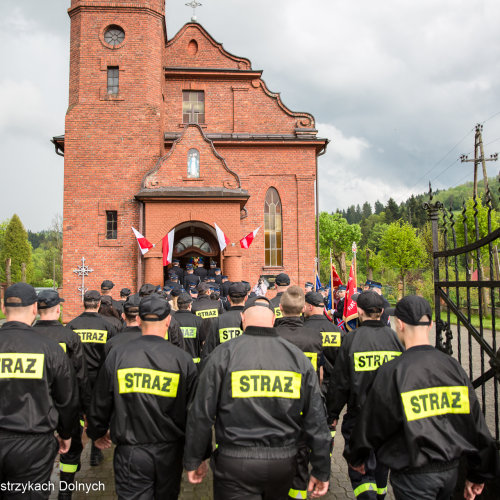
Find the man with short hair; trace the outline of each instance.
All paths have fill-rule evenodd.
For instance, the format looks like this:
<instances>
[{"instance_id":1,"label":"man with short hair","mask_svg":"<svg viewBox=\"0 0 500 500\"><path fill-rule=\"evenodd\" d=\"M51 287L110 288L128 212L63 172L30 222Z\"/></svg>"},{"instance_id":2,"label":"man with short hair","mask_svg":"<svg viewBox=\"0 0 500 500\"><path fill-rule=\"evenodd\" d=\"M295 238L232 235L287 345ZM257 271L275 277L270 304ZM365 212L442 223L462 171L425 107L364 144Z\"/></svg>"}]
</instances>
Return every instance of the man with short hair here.
<instances>
[{"instance_id":1,"label":"man with short hair","mask_svg":"<svg viewBox=\"0 0 500 500\"><path fill-rule=\"evenodd\" d=\"M37 301L40 318L34 325L35 330L58 343L66 353L73 367L78 388L79 400L79 417L75 420L71 438L71 445L68 452L61 455L59 465L61 486L58 497L59 500L69 500L73 496L69 485L74 482L76 472L80 469L80 459L83 448L81 439L83 428L83 415L87 413L90 402L90 393L88 383L87 368L82 344L78 335L71 329L62 325L59 321L61 311L60 304L64 301L56 290L42 290L38 295Z\"/></svg>"},{"instance_id":2,"label":"man with short hair","mask_svg":"<svg viewBox=\"0 0 500 500\"><path fill-rule=\"evenodd\" d=\"M57 342L35 331L31 326L37 315L37 297L35 289L26 283L15 283L5 290L2 308L6 321L0 329L0 480L3 485L18 484L26 491L26 495L2 491L2 499L28 497L33 500L48 499L51 489L31 490L34 485L48 486L56 453L66 454L70 449L72 433L78 418L78 396L73 372L69 359ZM59 434L55 438L54 430Z\"/></svg>"},{"instance_id":3,"label":"man with short hair","mask_svg":"<svg viewBox=\"0 0 500 500\"><path fill-rule=\"evenodd\" d=\"M287 290L290 285L290 277L285 273L281 273L276 276L275 280L275 284L277 293L275 297L272 298L270 302L274 312L275 316L275 326L277 326L279 322L278 320L282 317L282 312L280 308L280 303L283 293Z\"/></svg>"},{"instance_id":4,"label":"man with short hair","mask_svg":"<svg viewBox=\"0 0 500 500\"><path fill-rule=\"evenodd\" d=\"M347 448L357 416L365 403L367 392L380 366L385 363L401 355L404 349L393 330L379 320L385 307L381 296L371 291L364 291L358 295L356 299L359 318L361 325L344 337L334 368L333 375L328 388L327 400L328 420L332 425L332 429L335 430L341 412L347 403L347 411L344 416L341 429ZM387 492L387 468L376 460L375 454L371 453L364 474L349 467L348 471L355 497L361 499L383 499Z\"/></svg>"},{"instance_id":5,"label":"man with short hair","mask_svg":"<svg viewBox=\"0 0 500 500\"><path fill-rule=\"evenodd\" d=\"M202 318L192 313L191 311L193 300L189 293L184 292L179 295L177 301L178 309L173 316L178 323L184 339L184 348L192 357L194 363L198 366L201 360L201 353L202 349L201 334Z\"/></svg>"},{"instance_id":6,"label":"man with short hair","mask_svg":"<svg viewBox=\"0 0 500 500\"><path fill-rule=\"evenodd\" d=\"M196 287L201 281L200 277L194 274L193 264L187 264L186 267L186 272L183 278L183 285L184 289L188 289L189 287L194 286Z\"/></svg>"},{"instance_id":7,"label":"man with short hair","mask_svg":"<svg viewBox=\"0 0 500 500\"><path fill-rule=\"evenodd\" d=\"M500 473L500 457L494 441L487 427L474 390L466 373L456 360L431 346L429 340L429 334L432 327L432 313L430 305L423 297L407 296L398 302L394 311L396 332L406 349L400 356L380 367L360 413L344 455L356 470L363 472L367 461L374 450L378 460L391 469L391 483L397 500L416 498L420 500L449 499L453 494L458 475L458 465L460 458L465 457L468 465L464 495L467 500L472 500L482 492L485 481L497 477Z\"/></svg>"},{"instance_id":8,"label":"man with short hair","mask_svg":"<svg viewBox=\"0 0 500 500\"><path fill-rule=\"evenodd\" d=\"M141 337L142 333L138 320L140 298L138 294L130 295L124 303L122 317L126 325L122 330L120 334L112 337L105 345L105 356L107 357L111 349Z\"/></svg>"},{"instance_id":9,"label":"man with short hair","mask_svg":"<svg viewBox=\"0 0 500 500\"><path fill-rule=\"evenodd\" d=\"M113 299L111 294L112 294L111 290L114 288L115 284L110 280L104 280L101 284L101 296L109 296L111 299L112 307L120 314L122 313L121 302Z\"/></svg>"},{"instance_id":10,"label":"man with short hair","mask_svg":"<svg viewBox=\"0 0 500 500\"><path fill-rule=\"evenodd\" d=\"M182 461L187 413L187 407L194 393L197 377L197 370L188 353L163 339L170 322L170 305L156 293L141 299L139 307L139 320L143 336L111 350L99 375L88 418L89 424L87 433L102 448L109 448L111 444L109 429L116 447L114 458L115 486L118 497L122 499L143 498L155 498L169 500L176 500L179 494L182 471Z\"/></svg>"},{"instance_id":11,"label":"man with short hair","mask_svg":"<svg viewBox=\"0 0 500 500\"><path fill-rule=\"evenodd\" d=\"M216 318L223 313L223 309L221 303L218 301L213 301L210 297L211 293L210 286L206 283L200 283L197 287L198 295L198 299L193 303L192 308L192 312L203 319L208 318ZM202 337L202 342L205 342L205 337Z\"/></svg>"},{"instance_id":12,"label":"man with short hair","mask_svg":"<svg viewBox=\"0 0 500 500\"><path fill-rule=\"evenodd\" d=\"M287 498L294 472L299 435L304 431L311 454L312 473L308 488L314 498L326 494L330 472L330 438L316 375L310 363L296 347L278 336L273 326L274 315L266 298L260 297L246 307L243 313L244 334L220 345L208 358L188 417L184 463L190 483L200 483L206 473L207 448L211 445L213 424L218 448L213 456L214 474L214 498L218 500L250 498L254 499L279 500Z\"/></svg>"},{"instance_id":13,"label":"man with short hair","mask_svg":"<svg viewBox=\"0 0 500 500\"><path fill-rule=\"evenodd\" d=\"M175 258L174 258L172 262L172 268L169 270L175 272L178 277L179 284L180 283L182 283L184 275L184 270L180 267L180 263L179 259Z\"/></svg>"}]
</instances>

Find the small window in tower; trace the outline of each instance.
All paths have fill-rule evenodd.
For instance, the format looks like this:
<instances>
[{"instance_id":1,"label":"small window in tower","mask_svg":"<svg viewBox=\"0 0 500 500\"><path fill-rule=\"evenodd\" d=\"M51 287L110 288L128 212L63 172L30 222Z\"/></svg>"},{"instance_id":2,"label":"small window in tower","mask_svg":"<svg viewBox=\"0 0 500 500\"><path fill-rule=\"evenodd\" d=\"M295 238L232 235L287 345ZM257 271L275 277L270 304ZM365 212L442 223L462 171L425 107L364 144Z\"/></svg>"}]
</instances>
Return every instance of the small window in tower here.
<instances>
[{"instance_id":1,"label":"small window in tower","mask_svg":"<svg viewBox=\"0 0 500 500\"><path fill-rule=\"evenodd\" d=\"M117 211L106 211L106 239L117 239Z\"/></svg>"},{"instance_id":2,"label":"small window in tower","mask_svg":"<svg viewBox=\"0 0 500 500\"><path fill-rule=\"evenodd\" d=\"M124 40L125 34L122 28L116 25L112 25L105 31L104 35L104 39L107 44L114 47L120 45Z\"/></svg>"},{"instance_id":3,"label":"small window in tower","mask_svg":"<svg viewBox=\"0 0 500 500\"><path fill-rule=\"evenodd\" d=\"M113 95L118 95L119 91L119 66L109 66L107 69L107 93Z\"/></svg>"},{"instance_id":4,"label":"small window in tower","mask_svg":"<svg viewBox=\"0 0 500 500\"><path fill-rule=\"evenodd\" d=\"M183 123L192 123L205 124L205 100L204 91L183 91L183 106L182 110L183 114Z\"/></svg>"}]
</instances>

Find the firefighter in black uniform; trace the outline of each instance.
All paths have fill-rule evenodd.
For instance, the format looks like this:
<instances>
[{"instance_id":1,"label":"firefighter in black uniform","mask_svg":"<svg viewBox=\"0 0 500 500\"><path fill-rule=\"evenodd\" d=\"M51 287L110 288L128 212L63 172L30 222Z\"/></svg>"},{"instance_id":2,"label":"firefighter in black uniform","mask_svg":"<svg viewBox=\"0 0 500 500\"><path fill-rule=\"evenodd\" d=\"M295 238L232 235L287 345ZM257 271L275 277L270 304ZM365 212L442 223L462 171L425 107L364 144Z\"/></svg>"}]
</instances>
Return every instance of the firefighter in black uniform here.
<instances>
[{"instance_id":1,"label":"firefighter in black uniform","mask_svg":"<svg viewBox=\"0 0 500 500\"><path fill-rule=\"evenodd\" d=\"M99 375L90 408L88 434L102 448L111 446L111 439L116 445L114 463L116 491L119 499L151 499L174 500L179 497L187 408L194 393L197 377L197 370L188 353L164 340L164 333L170 321L170 305L155 293L140 300L139 314L143 336L111 350Z\"/></svg>"},{"instance_id":2,"label":"firefighter in black uniform","mask_svg":"<svg viewBox=\"0 0 500 500\"><path fill-rule=\"evenodd\" d=\"M75 474L80 468L80 457L83 449L81 438L84 424L83 415L87 413L90 402L90 393L88 385L87 370L82 344L78 335L71 329L62 325L59 321L60 313L60 303L64 302L56 290L44 290L38 294L38 310L41 318L33 325L36 331L57 342L67 354L73 367L78 388L79 400L79 419L75 423L71 438L71 446L68 452L60 456L60 481L63 485L59 492L59 500L71 499L72 493L68 486L74 482Z\"/></svg>"},{"instance_id":3,"label":"firefighter in black uniform","mask_svg":"<svg viewBox=\"0 0 500 500\"><path fill-rule=\"evenodd\" d=\"M24 283L16 283L6 289L2 309L7 319L0 329L0 482L2 486L1 499L19 498L47 499L51 491L49 481L55 457L58 451L62 454L69 452L71 441L71 435L78 419L78 393L70 361L59 344L34 330L31 326L37 314L37 297L34 287ZM25 493L17 493L18 489L4 490L13 482L25 489ZM58 434L57 440L53 435L56 429Z\"/></svg>"},{"instance_id":4,"label":"firefighter in black uniform","mask_svg":"<svg viewBox=\"0 0 500 500\"><path fill-rule=\"evenodd\" d=\"M305 294L304 321L304 326L308 328L313 329L320 332L322 337L322 349L325 360L325 372L323 378L323 387L327 388L328 384L333 372L333 368L341 345L342 337L342 331L328 319L324 313L324 302L321 293L312 291Z\"/></svg>"},{"instance_id":5,"label":"firefighter in black uniform","mask_svg":"<svg viewBox=\"0 0 500 500\"><path fill-rule=\"evenodd\" d=\"M432 327L432 313L430 305L423 297L407 296L398 302L394 311L397 335L407 350L403 354L379 369L355 426L345 455L348 462L361 471L372 450L376 452L378 460L391 469L391 481L396 499L418 498L423 499L451 499L457 479L459 458L465 456L468 466L464 497L471 500L482 491L484 482L500 475L500 460L499 453L488 429L474 390L466 373L456 360L431 346L429 340L429 334Z\"/></svg>"},{"instance_id":6,"label":"firefighter in black uniform","mask_svg":"<svg viewBox=\"0 0 500 500\"><path fill-rule=\"evenodd\" d=\"M382 285L380 282L372 281L370 279L369 286L369 290L373 291L378 294L381 295L384 300L384 311L381 317L381 321L389 326L390 326L390 318L388 312L390 308L390 304L387 300L382 294Z\"/></svg>"},{"instance_id":7,"label":"firefighter in black uniform","mask_svg":"<svg viewBox=\"0 0 500 500\"><path fill-rule=\"evenodd\" d=\"M282 312L279 306L280 304L281 297L290 285L290 280L289 276L285 273L281 273L276 276L275 281L276 288L277 292L276 297L272 298L270 302L274 312L275 316L275 327L280 322L278 321L282 316Z\"/></svg>"},{"instance_id":8,"label":"firefighter in black uniform","mask_svg":"<svg viewBox=\"0 0 500 500\"><path fill-rule=\"evenodd\" d=\"M107 296L111 297L112 307L120 314L122 313L121 304L121 302L119 301L114 300L111 296L111 290L115 287L114 283L110 280L104 280L101 284L101 295L103 296Z\"/></svg>"},{"instance_id":9,"label":"firefighter in black uniform","mask_svg":"<svg viewBox=\"0 0 500 500\"><path fill-rule=\"evenodd\" d=\"M290 287L282 294L280 305L282 316L276 330L279 335L299 348L310 361L319 378L320 370L320 363L322 359L322 337L319 329L311 329L306 326L300 316L304 309L305 301L304 291L301 287L295 285ZM299 449L297 455L297 470L290 489L289 497L296 499L307 498L307 488L309 477L308 465L309 459L309 454L306 441L305 436L301 436L299 443Z\"/></svg>"},{"instance_id":10,"label":"firefighter in black uniform","mask_svg":"<svg viewBox=\"0 0 500 500\"><path fill-rule=\"evenodd\" d=\"M215 270L217 266L216 262L212 260L210 260L210 267L207 274L210 277L215 277Z\"/></svg>"},{"instance_id":11,"label":"firefighter in black uniform","mask_svg":"<svg viewBox=\"0 0 500 500\"><path fill-rule=\"evenodd\" d=\"M298 437L304 431L311 454L312 475L309 486L314 498L327 493L330 470L330 437L316 374L310 363L298 348L278 336L273 326L274 316L267 299L261 297L243 312L244 334L214 350L207 360L188 418L184 463L190 483L200 483L206 472L205 458L211 443L213 425L218 446L213 456L214 482L214 500L243 498L281 500L287 498L295 468Z\"/></svg>"},{"instance_id":12,"label":"firefighter in black uniform","mask_svg":"<svg viewBox=\"0 0 500 500\"><path fill-rule=\"evenodd\" d=\"M128 288L122 288L120 291L120 299L118 302L120 303L121 311L122 313L123 311L123 306L128 297L131 295L131 290Z\"/></svg>"},{"instance_id":13,"label":"firefighter in black uniform","mask_svg":"<svg viewBox=\"0 0 500 500\"><path fill-rule=\"evenodd\" d=\"M192 286L197 286L201 281L199 276L195 275L193 269L193 265L191 264L187 264L186 267L186 273L183 278L183 285L184 289L188 289Z\"/></svg>"},{"instance_id":14,"label":"firefighter in black uniform","mask_svg":"<svg viewBox=\"0 0 500 500\"><path fill-rule=\"evenodd\" d=\"M197 287L198 295L198 299L193 303L192 308L193 313L199 316L203 319L208 318L216 318L223 313L223 309L221 303L218 301L213 301L210 297L211 292L210 287L207 283L200 283ZM202 342L204 342L206 338L201 338Z\"/></svg>"},{"instance_id":15,"label":"firefighter in black uniform","mask_svg":"<svg viewBox=\"0 0 500 500\"><path fill-rule=\"evenodd\" d=\"M335 431L339 416L343 408L347 403L347 410L342 423L342 432L347 447L348 446L355 420L365 403L366 393L376 374L377 369L384 363L401 355L403 348L394 331L380 321L384 303L381 296L371 291L364 291L356 297L359 318L362 325L344 337L338 356L335 363L333 375L328 388L327 401L329 422ZM383 499L387 491L387 479L388 469L382 464L377 462L372 452L367 463L364 475L349 467L348 472L356 499Z\"/></svg>"},{"instance_id":16,"label":"firefighter in black uniform","mask_svg":"<svg viewBox=\"0 0 500 500\"><path fill-rule=\"evenodd\" d=\"M165 286L168 287L173 290L175 289L179 289L183 288L179 281L178 276L176 273L171 270L168 275L169 279L165 282Z\"/></svg>"},{"instance_id":17,"label":"firefighter in black uniform","mask_svg":"<svg viewBox=\"0 0 500 500\"><path fill-rule=\"evenodd\" d=\"M78 334L83 345L84 353L87 366L89 386L92 393L98 373L105 359L105 347L106 343L113 336L114 328L106 319L98 314L101 301L101 296L99 292L95 290L90 290L84 293L84 312L69 322L67 326ZM92 444L90 459L90 466L98 466L103 460L102 452Z\"/></svg>"},{"instance_id":18,"label":"firefighter in black uniform","mask_svg":"<svg viewBox=\"0 0 500 500\"><path fill-rule=\"evenodd\" d=\"M204 320L202 329L207 332L202 354L203 359L207 357L218 345L239 336L243 333L241 314L243 312L245 300L247 296L247 290L245 285L241 282L236 282L231 285L229 289L229 300L231 304L231 308L216 318Z\"/></svg>"},{"instance_id":19,"label":"firefighter in black uniform","mask_svg":"<svg viewBox=\"0 0 500 500\"><path fill-rule=\"evenodd\" d=\"M111 349L119 345L121 345L136 339L143 335L137 319L139 312L139 308L140 298L138 294L134 294L129 296L125 302L123 309L122 317L125 322L126 326L120 333L121 334L112 337L105 345L105 356L107 357Z\"/></svg>"},{"instance_id":20,"label":"firefighter in black uniform","mask_svg":"<svg viewBox=\"0 0 500 500\"><path fill-rule=\"evenodd\" d=\"M204 266L204 262L202 257L201 256L198 260L198 264L194 272L195 275L199 276L202 281L208 275L208 271L206 270Z\"/></svg>"},{"instance_id":21,"label":"firefighter in black uniform","mask_svg":"<svg viewBox=\"0 0 500 500\"><path fill-rule=\"evenodd\" d=\"M175 320L179 323L180 329L184 338L184 348L192 357L194 363L199 365L201 358L202 343L200 339L202 320L199 316L194 315L191 311L193 300L189 293L184 292L180 294L177 300L178 310L174 313Z\"/></svg>"},{"instance_id":22,"label":"firefighter in black uniform","mask_svg":"<svg viewBox=\"0 0 500 500\"><path fill-rule=\"evenodd\" d=\"M177 259L173 259L172 264L172 268L169 270L177 274L179 283L183 282L184 275L184 271L180 266L180 261Z\"/></svg>"},{"instance_id":23,"label":"firefighter in black uniform","mask_svg":"<svg viewBox=\"0 0 500 500\"><path fill-rule=\"evenodd\" d=\"M335 311L333 316L333 320L336 325L343 324L343 318L344 308L346 289L346 285L340 285L337 289L336 294L338 299L337 303L335 307ZM332 306L333 308L333 303ZM345 327L344 330L345 332Z\"/></svg>"}]
</instances>

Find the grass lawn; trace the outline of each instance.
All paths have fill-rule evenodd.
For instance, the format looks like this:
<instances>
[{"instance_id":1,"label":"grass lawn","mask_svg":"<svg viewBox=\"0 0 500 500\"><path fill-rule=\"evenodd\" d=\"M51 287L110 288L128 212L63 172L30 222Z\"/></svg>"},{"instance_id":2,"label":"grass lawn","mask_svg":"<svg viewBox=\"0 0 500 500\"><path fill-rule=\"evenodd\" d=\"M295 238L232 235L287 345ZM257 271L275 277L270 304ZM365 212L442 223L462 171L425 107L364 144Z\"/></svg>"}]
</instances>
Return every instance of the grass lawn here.
<instances>
[{"instance_id":1,"label":"grass lawn","mask_svg":"<svg viewBox=\"0 0 500 500\"><path fill-rule=\"evenodd\" d=\"M492 328L492 320L491 316L487 316L482 319L483 324L483 328L491 330ZM480 324L478 315L472 315L471 318L472 325L478 329ZM450 317L450 321L452 325L457 325L457 318L455 314L451 313ZM447 321L447 314L442 312L441 314L441 318L443 321ZM496 318L495 324L497 329L500 324L500 318Z\"/></svg>"}]
</instances>

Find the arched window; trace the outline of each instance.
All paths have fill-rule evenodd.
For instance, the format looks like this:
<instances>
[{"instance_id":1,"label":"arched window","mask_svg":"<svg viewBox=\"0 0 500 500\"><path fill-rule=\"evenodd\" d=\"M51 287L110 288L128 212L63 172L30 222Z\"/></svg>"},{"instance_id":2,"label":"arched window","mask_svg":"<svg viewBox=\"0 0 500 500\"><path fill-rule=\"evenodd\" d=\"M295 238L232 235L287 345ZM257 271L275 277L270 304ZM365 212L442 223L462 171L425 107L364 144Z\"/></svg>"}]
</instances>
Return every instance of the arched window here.
<instances>
[{"instance_id":1,"label":"arched window","mask_svg":"<svg viewBox=\"0 0 500 500\"><path fill-rule=\"evenodd\" d=\"M265 243L265 266L283 266L282 251L282 208L280 198L276 189L271 187L267 191L265 200L264 215Z\"/></svg>"}]
</instances>

